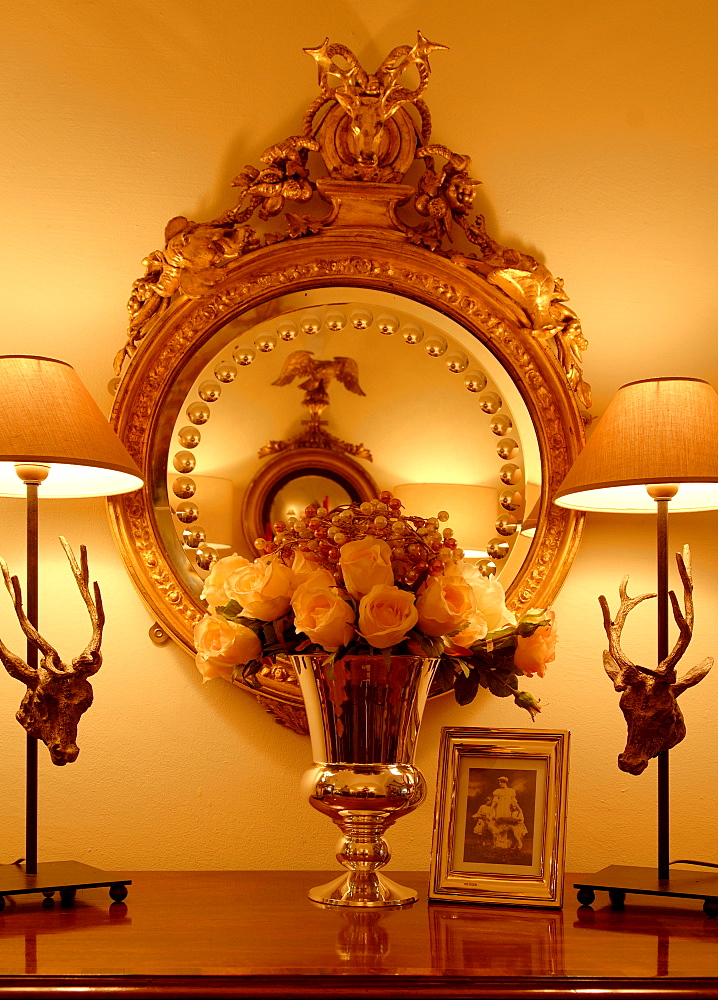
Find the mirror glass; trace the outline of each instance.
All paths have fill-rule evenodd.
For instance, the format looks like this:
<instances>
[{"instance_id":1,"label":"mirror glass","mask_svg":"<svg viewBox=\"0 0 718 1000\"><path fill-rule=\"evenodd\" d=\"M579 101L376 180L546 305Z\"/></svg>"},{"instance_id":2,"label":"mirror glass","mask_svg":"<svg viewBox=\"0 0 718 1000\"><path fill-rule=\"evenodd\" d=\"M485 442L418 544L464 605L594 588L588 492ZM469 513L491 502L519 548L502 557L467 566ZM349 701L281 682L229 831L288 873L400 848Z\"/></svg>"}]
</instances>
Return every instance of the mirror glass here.
<instances>
[{"instance_id":1,"label":"mirror glass","mask_svg":"<svg viewBox=\"0 0 718 1000\"><path fill-rule=\"evenodd\" d=\"M412 513L428 516L446 508L460 545L488 572L497 572L506 588L522 567L531 542L519 532L521 520L541 495L541 464L537 436L522 395L495 356L462 326L431 308L386 292L356 288L323 288L286 295L223 325L187 362L175 383L163 424L171 430L155 442L155 511L164 543L187 587L197 595L214 560L233 551L254 559L254 538L270 536L272 523L302 511L309 502L333 506L407 484L395 491ZM310 404L325 403L313 417ZM321 378L334 361L330 378ZM431 509L417 509L416 502L428 504Z\"/></svg>"}]
</instances>

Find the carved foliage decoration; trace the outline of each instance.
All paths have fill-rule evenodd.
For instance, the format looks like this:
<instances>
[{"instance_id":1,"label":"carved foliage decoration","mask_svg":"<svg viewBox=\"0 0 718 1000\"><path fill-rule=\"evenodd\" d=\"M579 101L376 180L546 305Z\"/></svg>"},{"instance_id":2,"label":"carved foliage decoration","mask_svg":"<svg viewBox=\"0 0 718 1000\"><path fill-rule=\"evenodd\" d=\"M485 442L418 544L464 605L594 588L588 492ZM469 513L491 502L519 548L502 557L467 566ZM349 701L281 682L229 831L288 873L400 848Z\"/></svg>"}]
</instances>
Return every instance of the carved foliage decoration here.
<instances>
[{"instance_id":1,"label":"carved foliage decoration","mask_svg":"<svg viewBox=\"0 0 718 1000\"><path fill-rule=\"evenodd\" d=\"M335 221L337 207L323 218L286 211L289 203L306 204L319 188L310 171L309 152L320 153L332 182L354 184L356 199L367 196L366 186L384 186L399 204L411 201L421 220L417 225L401 220L392 208L388 216L403 238L472 270L496 286L521 309L534 336L552 342L571 389L585 408L590 408L591 394L581 370L582 354L588 345L575 312L568 306L563 281L528 254L502 246L488 234L483 216L472 217L473 200L480 182L471 176L471 158L431 141L431 115L422 97L430 78L429 54L446 48L429 42L419 32L414 46L403 45L392 50L375 73L367 73L347 46L326 41L320 48L304 50L317 62L320 94L304 115L302 134L292 136L268 148L259 159L263 167L246 166L232 182L240 194L235 206L211 222L199 223L181 216L171 219L165 230L165 247L146 256L143 275L134 283L129 303L129 339L114 361L117 375L175 296L204 297L220 281L229 262L280 241L314 235ZM261 234L247 223L255 217L263 223L285 212L284 228ZM414 161L424 167L415 188L399 184ZM454 226L462 232L475 251L461 254L453 245ZM409 69L418 71L419 84L411 90L400 83ZM331 187L319 184L321 193L333 200Z\"/></svg>"}]
</instances>

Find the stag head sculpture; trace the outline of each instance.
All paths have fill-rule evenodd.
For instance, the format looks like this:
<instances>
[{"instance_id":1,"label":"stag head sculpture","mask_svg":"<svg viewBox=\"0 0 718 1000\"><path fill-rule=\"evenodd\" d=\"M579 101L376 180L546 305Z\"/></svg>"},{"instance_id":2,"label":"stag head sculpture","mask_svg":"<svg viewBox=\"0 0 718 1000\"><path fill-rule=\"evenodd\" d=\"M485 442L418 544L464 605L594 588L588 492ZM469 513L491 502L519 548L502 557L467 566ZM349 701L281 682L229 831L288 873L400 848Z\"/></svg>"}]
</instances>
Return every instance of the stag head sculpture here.
<instances>
[{"instance_id":1,"label":"stag head sculpture","mask_svg":"<svg viewBox=\"0 0 718 1000\"><path fill-rule=\"evenodd\" d=\"M604 669L621 695L619 704L627 723L628 735L625 750L617 757L620 770L637 775L644 771L650 759L680 743L685 738L686 726L677 699L681 693L704 678L713 664L713 658L708 657L677 680L676 665L690 643L694 623L693 590L689 548L685 546L683 554L677 553L676 559L684 590L685 613L681 611L676 594L669 592L674 617L680 633L671 652L654 670L632 663L621 650L620 639L629 612L643 601L656 597L656 593L646 593L630 599L627 594L628 576L623 578L619 590L621 602L615 620L611 620L608 602L603 594L599 599L603 614L604 627L609 641L609 649L603 653Z\"/></svg>"},{"instance_id":2,"label":"stag head sculpture","mask_svg":"<svg viewBox=\"0 0 718 1000\"><path fill-rule=\"evenodd\" d=\"M403 45L393 49L373 75L365 71L351 50L339 43L329 43L327 38L319 48L303 50L317 62L319 83L323 100L335 99L349 118L348 132L356 164L377 166L380 162L387 123L403 105L419 102L429 80L429 54L447 47L431 43L418 32L415 46ZM410 67L416 67L419 77L419 84L413 91L399 84L402 77ZM338 81L336 88L329 85L332 78ZM346 65L338 64L335 59L338 55Z\"/></svg>"},{"instance_id":3,"label":"stag head sculpture","mask_svg":"<svg viewBox=\"0 0 718 1000\"><path fill-rule=\"evenodd\" d=\"M93 692L88 677L100 670L102 660L100 648L105 617L98 583L93 584L94 595L90 593L86 547L82 545L80 566L66 540L60 539L81 594L89 612L92 628L92 637L83 652L69 663L63 663L58 653L37 631L24 612L20 585L17 576L11 577L4 561L0 560L5 584L13 600L16 614L24 634L40 653L42 662L34 669L0 642L0 659L10 675L27 685L27 690L16 716L29 735L43 741L49 749L52 762L59 766L74 761L80 753L76 741L78 720L93 702Z\"/></svg>"}]
</instances>

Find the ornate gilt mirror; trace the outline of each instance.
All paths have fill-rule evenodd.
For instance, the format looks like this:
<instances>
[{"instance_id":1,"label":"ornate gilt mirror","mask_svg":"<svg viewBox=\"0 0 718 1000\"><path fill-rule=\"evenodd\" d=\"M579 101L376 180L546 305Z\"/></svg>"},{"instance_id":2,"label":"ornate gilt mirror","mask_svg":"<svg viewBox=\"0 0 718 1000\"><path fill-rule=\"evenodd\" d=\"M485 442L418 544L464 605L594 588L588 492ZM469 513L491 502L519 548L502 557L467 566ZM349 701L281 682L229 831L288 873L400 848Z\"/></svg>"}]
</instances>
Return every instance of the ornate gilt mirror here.
<instances>
[{"instance_id":1,"label":"ornate gilt mirror","mask_svg":"<svg viewBox=\"0 0 718 1000\"><path fill-rule=\"evenodd\" d=\"M260 167L246 166L236 179L238 204L210 223L173 218L165 229L165 248L149 254L131 295L129 339L117 356L112 424L146 476L145 490L110 500L111 521L132 578L162 628L191 652L193 624L203 615L202 582L217 558L234 551L252 558L255 538L266 537L274 521L311 502L333 505L393 488L399 497L435 497L452 514L452 496L464 509L460 539L486 574L498 573L513 609L549 605L565 577L579 541L583 515L551 505L550 499L580 450L590 392L579 367L586 342L560 281L533 257L498 244L472 209L476 187L469 158L431 140L431 115L422 97L429 80L429 54L438 49L419 34L416 44L394 48L374 74L367 74L347 47L333 42L306 51L318 63L320 94L306 112L300 132L263 152ZM253 693L283 721L301 728L301 700L290 669L281 665L264 670ZM539 512L532 539L520 529L532 508Z\"/></svg>"}]
</instances>

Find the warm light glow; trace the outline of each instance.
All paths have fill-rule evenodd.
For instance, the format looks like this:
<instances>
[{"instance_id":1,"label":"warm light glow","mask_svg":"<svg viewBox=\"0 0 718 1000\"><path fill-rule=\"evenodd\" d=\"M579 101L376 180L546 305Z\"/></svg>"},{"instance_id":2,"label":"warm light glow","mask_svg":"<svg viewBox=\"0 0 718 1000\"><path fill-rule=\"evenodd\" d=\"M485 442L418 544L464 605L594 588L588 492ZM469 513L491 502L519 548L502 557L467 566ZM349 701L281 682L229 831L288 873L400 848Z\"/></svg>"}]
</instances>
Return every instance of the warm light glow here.
<instances>
[{"instance_id":1,"label":"warm light glow","mask_svg":"<svg viewBox=\"0 0 718 1000\"><path fill-rule=\"evenodd\" d=\"M655 512L656 502L645 489L649 485L676 484L680 488L666 506L670 513L718 509L718 449L714 446L718 436L718 395L706 381L687 378L661 378L629 383L619 389L554 498L556 505L590 511L633 513Z\"/></svg>"},{"instance_id":2,"label":"warm light glow","mask_svg":"<svg viewBox=\"0 0 718 1000\"><path fill-rule=\"evenodd\" d=\"M143 483L142 477L121 470L81 465L50 463L50 470L48 476L40 486L39 491L41 497L54 499L84 497L104 497L133 491L141 487ZM14 462L2 461L0 465L0 497L26 497L26 485L17 475Z\"/></svg>"},{"instance_id":3,"label":"warm light glow","mask_svg":"<svg viewBox=\"0 0 718 1000\"><path fill-rule=\"evenodd\" d=\"M620 486L601 488L566 495L554 501L557 505L587 511L610 513L650 513L655 512L656 501L646 492L646 486L642 484ZM699 512L718 508L718 483L684 483L679 486L678 493L669 501L668 512Z\"/></svg>"}]
</instances>

